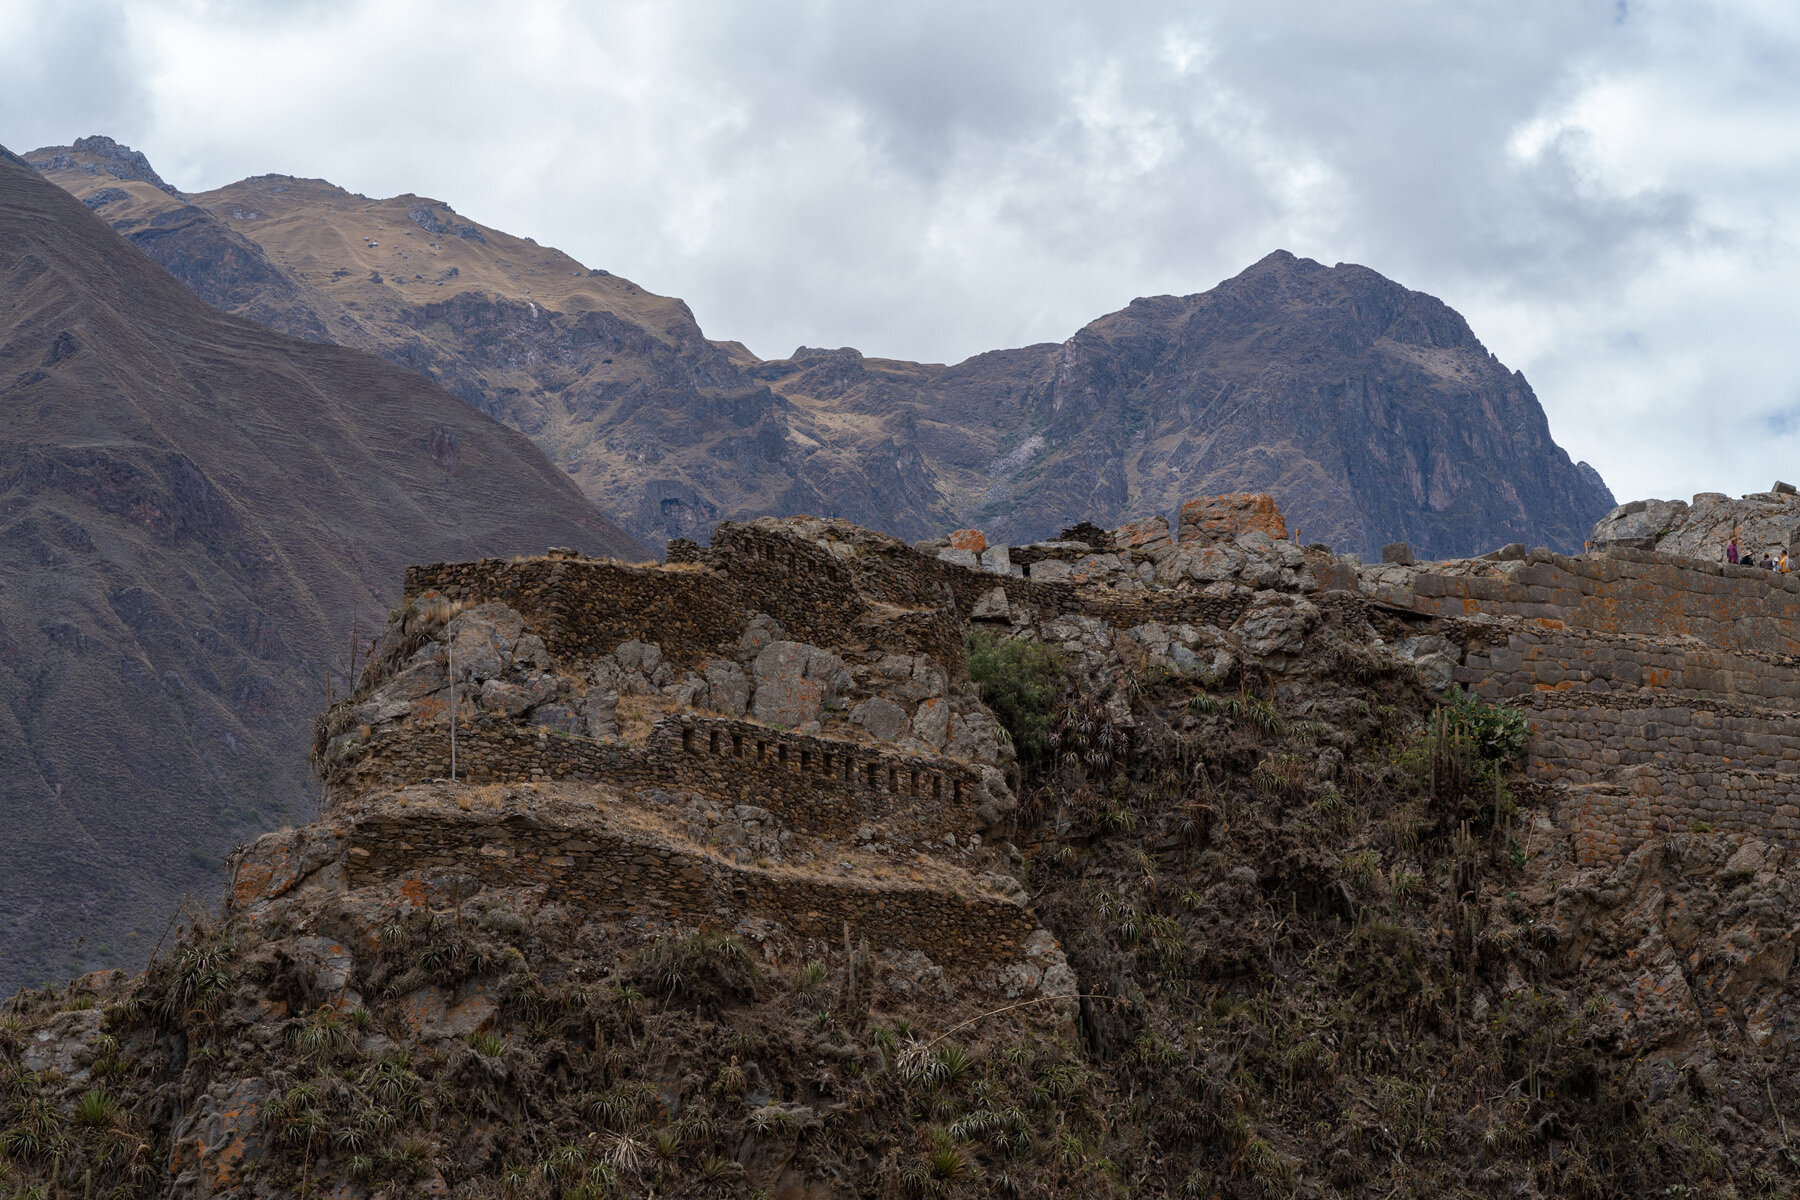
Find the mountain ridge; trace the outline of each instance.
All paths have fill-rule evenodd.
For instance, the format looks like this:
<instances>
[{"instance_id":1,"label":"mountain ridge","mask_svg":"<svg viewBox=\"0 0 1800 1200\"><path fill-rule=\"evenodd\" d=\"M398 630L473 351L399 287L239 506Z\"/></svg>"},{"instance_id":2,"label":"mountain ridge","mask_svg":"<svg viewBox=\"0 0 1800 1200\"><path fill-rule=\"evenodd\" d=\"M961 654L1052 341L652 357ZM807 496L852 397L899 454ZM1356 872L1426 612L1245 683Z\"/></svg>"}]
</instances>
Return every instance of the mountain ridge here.
<instances>
[{"instance_id":1,"label":"mountain ridge","mask_svg":"<svg viewBox=\"0 0 1800 1200\"><path fill-rule=\"evenodd\" d=\"M417 555L517 554L557 543L634 559L649 553L602 516L529 441L413 374L349 347L304 344L206 304L10 152L0 164L0 399L8 418L0 437L0 911L0 988L82 964L139 962L186 890L205 895L218 885L219 858L240 838L297 815L315 793L307 774L306 712L348 665L353 629L378 626L391 601L394 572Z\"/></svg>"},{"instance_id":2,"label":"mountain ridge","mask_svg":"<svg viewBox=\"0 0 1800 1200\"><path fill-rule=\"evenodd\" d=\"M955 364L920 364L800 346L789 359L759 360L740 344L706 337L686 305L550 249L457 216L448 204L411 194L375 201L322 182L267 174L178 200L144 186L96 210L212 302L294 333L358 345L424 374L536 440L594 500L649 544L704 536L717 520L802 511L842 517L916 541L964 524L986 527L1002 540L1027 543L1075 522L1170 513L1188 494L1269 491L1312 537L1368 556L1401 539L1426 556L1479 552L1512 540L1570 550L1614 503L1601 478L1557 448L1530 385L1498 363L1450 307L1357 265L1324 266L1278 251L1205 293L1141 298L1056 342L985 352ZM103 191L107 165L55 146L28 156L54 181L91 201ZM269 271L252 270L251 245Z\"/></svg>"}]
</instances>

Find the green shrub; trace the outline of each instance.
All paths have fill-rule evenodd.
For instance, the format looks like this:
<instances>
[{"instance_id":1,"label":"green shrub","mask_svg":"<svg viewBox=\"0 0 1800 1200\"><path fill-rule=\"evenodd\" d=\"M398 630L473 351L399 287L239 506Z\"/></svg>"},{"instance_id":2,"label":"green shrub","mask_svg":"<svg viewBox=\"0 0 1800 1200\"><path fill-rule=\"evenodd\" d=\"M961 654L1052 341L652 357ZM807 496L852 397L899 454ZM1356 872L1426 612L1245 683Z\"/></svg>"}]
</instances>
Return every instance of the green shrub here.
<instances>
[{"instance_id":1,"label":"green shrub","mask_svg":"<svg viewBox=\"0 0 1800 1200\"><path fill-rule=\"evenodd\" d=\"M1487 703L1472 693L1458 688L1452 690L1450 701L1446 707L1449 727L1466 739L1478 760L1501 766L1508 766L1522 755L1529 732L1528 722L1524 712Z\"/></svg>"},{"instance_id":2,"label":"green shrub","mask_svg":"<svg viewBox=\"0 0 1800 1200\"><path fill-rule=\"evenodd\" d=\"M980 689L982 698L1007 731L1022 762L1028 764L1042 760L1047 752L1053 712L1065 686L1066 667L1055 649L1014 637L1003 638L985 631L971 631L964 640L970 676Z\"/></svg>"}]
</instances>

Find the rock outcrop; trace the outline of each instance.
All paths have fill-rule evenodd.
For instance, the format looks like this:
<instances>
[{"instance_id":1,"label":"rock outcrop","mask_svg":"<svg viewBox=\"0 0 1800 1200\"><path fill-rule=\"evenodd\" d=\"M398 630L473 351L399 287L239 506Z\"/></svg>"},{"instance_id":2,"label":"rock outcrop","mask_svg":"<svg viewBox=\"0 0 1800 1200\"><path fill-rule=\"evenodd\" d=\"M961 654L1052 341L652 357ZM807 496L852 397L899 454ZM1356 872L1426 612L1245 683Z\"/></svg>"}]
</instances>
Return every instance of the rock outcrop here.
<instances>
[{"instance_id":1,"label":"rock outcrop","mask_svg":"<svg viewBox=\"0 0 1800 1200\"><path fill-rule=\"evenodd\" d=\"M1588 541L1597 549L1616 546L1689 559L1724 563L1731 540L1737 540L1743 563L1759 563L1766 559L1778 565L1783 555L1800 554L1800 494L1791 486L1778 481L1769 492L1749 494L1735 500L1721 493L1699 493L1690 502L1675 500L1636 500L1615 508L1595 524Z\"/></svg>"}]
</instances>

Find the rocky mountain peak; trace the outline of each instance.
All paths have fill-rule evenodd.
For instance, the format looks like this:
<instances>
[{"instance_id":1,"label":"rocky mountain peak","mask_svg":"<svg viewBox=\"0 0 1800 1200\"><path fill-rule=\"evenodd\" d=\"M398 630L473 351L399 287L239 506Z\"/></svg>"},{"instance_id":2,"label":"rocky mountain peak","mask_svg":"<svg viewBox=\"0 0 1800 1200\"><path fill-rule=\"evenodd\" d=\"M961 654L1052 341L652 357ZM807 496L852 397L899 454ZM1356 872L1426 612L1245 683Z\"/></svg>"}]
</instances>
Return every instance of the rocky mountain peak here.
<instances>
[{"instance_id":1,"label":"rocky mountain peak","mask_svg":"<svg viewBox=\"0 0 1800 1200\"><path fill-rule=\"evenodd\" d=\"M119 180L147 183L179 199L182 194L158 175L144 154L103 135L92 135L75 140L72 146L43 148L31 153L28 160L41 171L76 170L95 175L103 174Z\"/></svg>"},{"instance_id":2,"label":"rocky mountain peak","mask_svg":"<svg viewBox=\"0 0 1800 1200\"><path fill-rule=\"evenodd\" d=\"M703 535L712 521L799 511L842 517L912 540L958 524L1028 543L1088 517L1106 521L1165 514L1192 493L1270 492L1309 537L1370 555L1402 539L1426 555L1477 552L1511 541L1571 550L1614 501L1592 469L1576 467L1555 443L1527 382L1495 361L1451 307L1356 264L1327 265L1278 249L1206 293L1141 298L1053 343L991 351L952 365L868 357L853 348L796 347L790 358L761 362L739 346L707 339L683 302L455 214L447 203L413 194L371 201L318 181L262 176L195 197L179 217L106 194L110 175L63 168L49 177L80 196L196 292L219 306L300 336L366 348L425 375L537 440L588 494L648 543Z\"/></svg>"}]
</instances>

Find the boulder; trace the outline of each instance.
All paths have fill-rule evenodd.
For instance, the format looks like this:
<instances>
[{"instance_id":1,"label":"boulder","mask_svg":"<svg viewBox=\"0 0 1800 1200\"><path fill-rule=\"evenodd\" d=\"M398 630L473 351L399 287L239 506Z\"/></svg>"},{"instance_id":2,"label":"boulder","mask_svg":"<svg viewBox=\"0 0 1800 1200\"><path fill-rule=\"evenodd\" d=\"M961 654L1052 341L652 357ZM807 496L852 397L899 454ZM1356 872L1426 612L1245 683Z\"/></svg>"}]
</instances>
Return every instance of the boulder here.
<instances>
[{"instance_id":1,"label":"boulder","mask_svg":"<svg viewBox=\"0 0 1800 1200\"><path fill-rule=\"evenodd\" d=\"M1297 654L1302 650L1306 635L1320 619L1320 611L1311 603L1278 593L1265 591L1257 593L1250 606L1233 627L1245 655L1258 659Z\"/></svg>"},{"instance_id":2,"label":"boulder","mask_svg":"<svg viewBox=\"0 0 1800 1200\"><path fill-rule=\"evenodd\" d=\"M847 667L836 655L812 645L788 641L772 641L757 655L752 667L754 686L752 711L757 720L791 728L820 718L824 709L838 707L851 681Z\"/></svg>"},{"instance_id":3,"label":"boulder","mask_svg":"<svg viewBox=\"0 0 1800 1200\"><path fill-rule=\"evenodd\" d=\"M753 613L747 623L745 631L740 638L737 655L739 661L746 663L753 661L761 651L773 641L782 640L786 634L778 621L764 613Z\"/></svg>"},{"instance_id":4,"label":"boulder","mask_svg":"<svg viewBox=\"0 0 1800 1200\"><path fill-rule=\"evenodd\" d=\"M1005 622L1010 620L1010 604L1005 588L996 586L979 598L970 610L970 619L974 621L996 621Z\"/></svg>"},{"instance_id":5,"label":"boulder","mask_svg":"<svg viewBox=\"0 0 1800 1200\"><path fill-rule=\"evenodd\" d=\"M751 691L750 678L739 664L726 660L713 659L702 662L700 673L706 684L706 689L700 701L705 707L733 718L742 718L748 710Z\"/></svg>"},{"instance_id":6,"label":"boulder","mask_svg":"<svg viewBox=\"0 0 1800 1200\"><path fill-rule=\"evenodd\" d=\"M988 713L977 711L963 714L952 714L948 726L948 735L944 750L950 756L972 762L997 763L1010 756L1003 750L1004 743L998 724Z\"/></svg>"},{"instance_id":7,"label":"boulder","mask_svg":"<svg viewBox=\"0 0 1800 1200\"><path fill-rule=\"evenodd\" d=\"M990 573L1001 575L1011 575L1013 571L1009 548L1004 545L992 545L982 552L980 559L981 568Z\"/></svg>"},{"instance_id":8,"label":"boulder","mask_svg":"<svg viewBox=\"0 0 1800 1200\"><path fill-rule=\"evenodd\" d=\"M871 736L884 741L896 741L907 735L910 729L910 719L907 711L891 700L880 697L873 697L860 703L850 710L850 720L865 729Z\"/></svg>"},{"instance_id":9,"label":"boulder","mask_svg":"<svg viewBox=\"0 0 1800 1200\"><path fill-rule=\"evenodd\" d=\"M1155 551L1165 547L1172 541L1167 518L1159 515L1128 522L1118 527L1112 534L1114 548L1116 552L1150 555Z\"/></svg>"},{"instance_id":10,"label":"boulder","mask_svg":"<svg viewBox=\"0 0 1800 1200\"><path fill-rule=\"evenodd\" d=\"M86 1082L90 1073L86 1066L101 1030L103 1010L95 1008L59 1012L35 1032L19 1051L19 1063L29 1071L51 1071L75 1083Z\"/></svg>"},{"instance_id":11,"label":"boulder","mask_svg":"<svg viewBox=\"0 0 1800 1200\"><path fill-rule=\"evenodd\" d=\"M1412 565L1415 561L1408 543L1401 542L1384 545L1382 552L1382 559L1383 563L1403 565Z\"/></svg>"},{"instance_id":12,"label":"boulder","mask_svg":"<svg viewBox=\"0 0 1800 1200\"><path fill-rule=\"evenodd\" d=\"M987 550L988 542L983 532L977 529L965 529L952 532L948 537L949 548L956 550L967 551L979 556Z\"/></svg>"},{"instance_id":13,"label":"boulder","mask_svg":"<svg viewBox=\"0 0 1800 1200\"><path fill-rule=\"evenodd\" d=\"M934 749L942 749L948 737L949 723L952 714L950 703L942 697L932 697L921 702L912 718L913 735Z\"/></svg>"},{"instance_id":14,"label":"boulder","mask_svg":"<svg viewBox=\"0 0 1800 1200\"><path fill-rule=\"evenodd\" d=\"M501 677L512 667L514 647L524 630L524 618L508 606L496 602L473 606L453 617L444 628L443 639L449 647L448 654L459 679L477 683Z\"/></svg>"},{"instance_id":15,"label":"boulder","mask_svg":"<svg viewBox=\"0 0 1800 1200\"><path fill-rule=\"evenodd\" d=\"M1182 542L1227 540L1241 533L1260 531L1275 539L1287 540L1288 532L1285 522L1273 498L1267 494L1249 493L1231 493L1193 499L1182 505L1178 517L1178 540Z\"/></svg>"}]
</instances>

